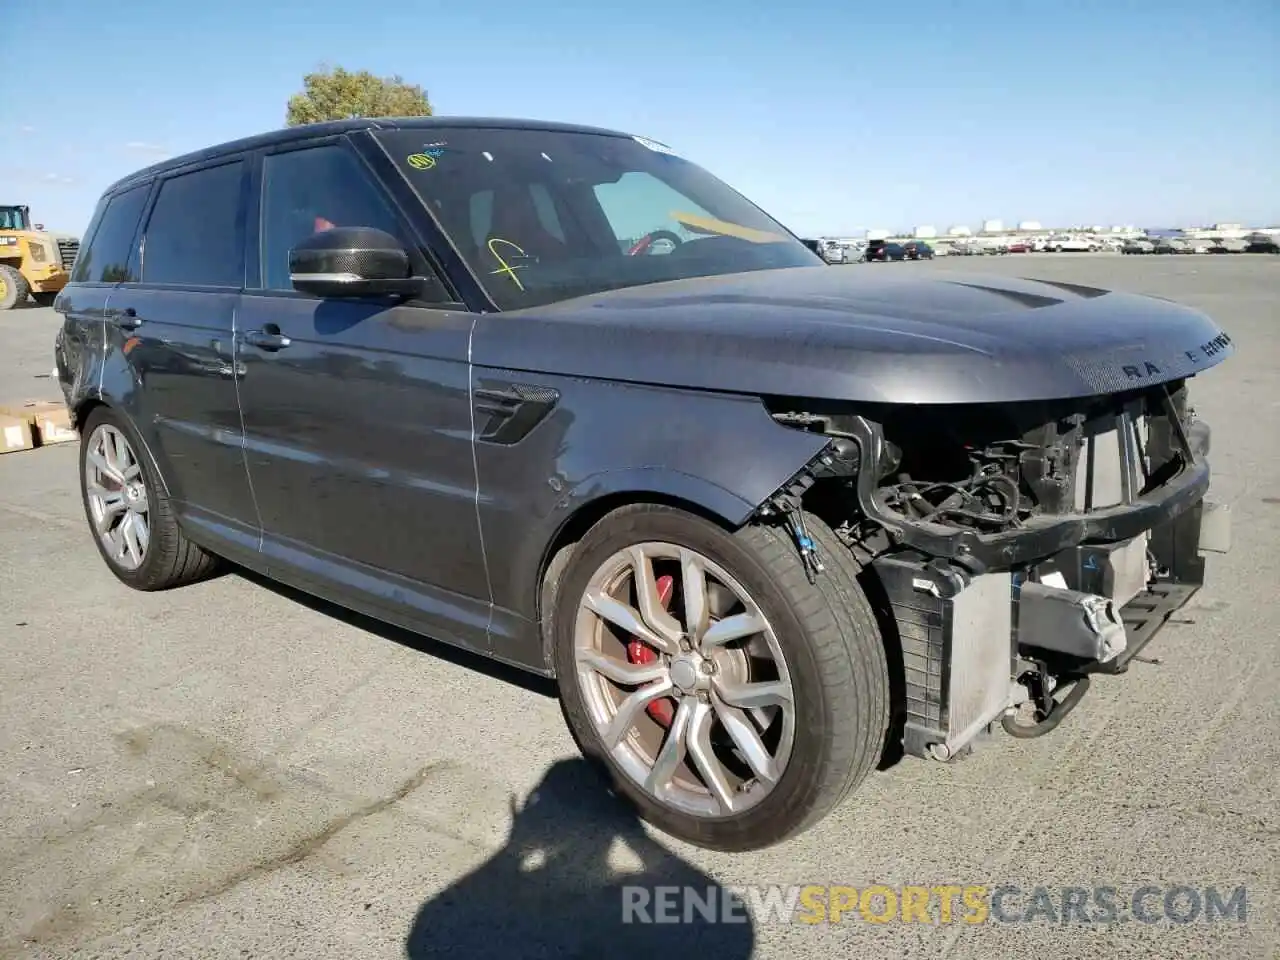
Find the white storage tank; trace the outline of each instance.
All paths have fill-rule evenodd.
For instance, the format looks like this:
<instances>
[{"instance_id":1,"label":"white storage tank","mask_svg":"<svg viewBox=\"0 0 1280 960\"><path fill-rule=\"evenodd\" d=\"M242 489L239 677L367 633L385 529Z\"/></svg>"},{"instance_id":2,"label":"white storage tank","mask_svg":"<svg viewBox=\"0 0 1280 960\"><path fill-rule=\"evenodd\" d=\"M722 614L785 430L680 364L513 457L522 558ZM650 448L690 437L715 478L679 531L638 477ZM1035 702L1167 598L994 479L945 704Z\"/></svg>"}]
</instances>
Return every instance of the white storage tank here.
<instances>
[{"instance_id":1,"label":"white storage tank","mask_svg":"<svg viewBox=\"0 0 1280 960\"><path fill-rule=\"evenodd\" d=\"M953 226L948 230L948 235L952 237L966 237L971 236L971 231L969 227L961 225Z\"/></svg>"},{"instance_id":2,"label":"white storage tank","mask_svg":"<svg viewBox=\"0 0 1280 960\"><path fill-rule=\"evenodd\" d=\"M937 237L937 230L934 226L928 225L916 226L913 232L913 236L918 239L931 239Z\"/></svg>"},{"instance_id":3,"label":"white storage tank","mask_svg":"<svg viewBox=\"0 0 1280 960\"><path fill-rule=\"evenodd\" d=\"M1004 231L1003 220L997 219L983 221L982 232L990 234L993 233L1000 233Z\"/></svg>"},{"instance_id":4,"label":"white storage tank","mask_svg":"<svg viewBox=\"0 0 1280 960\"><path fill-rule=\"evenodd\" d=\"M1017 229L1024 232L1034 232L1041 231L1043 228L1040 222L1032 220L1019 222Z\"/></svg>"}]
</instances>

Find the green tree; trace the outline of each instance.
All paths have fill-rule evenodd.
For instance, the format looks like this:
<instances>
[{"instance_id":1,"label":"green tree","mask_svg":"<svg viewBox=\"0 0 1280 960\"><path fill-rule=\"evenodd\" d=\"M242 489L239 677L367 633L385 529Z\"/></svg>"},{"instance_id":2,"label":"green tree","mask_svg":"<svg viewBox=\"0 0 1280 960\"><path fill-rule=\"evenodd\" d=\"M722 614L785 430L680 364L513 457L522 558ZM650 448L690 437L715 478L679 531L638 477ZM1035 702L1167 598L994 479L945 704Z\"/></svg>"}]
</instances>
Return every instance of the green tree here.
<instances>
[{"instance_id":1,"label":"green tree","mask_svg":"<svg viewBox=\"0 0 1280 960\"><path fill-rule=\"evenodd\" d=\"M425 90L420 86L406 83L401 76L378 77L367 71L350 72L340 67L322 68L303 77L303 90L288 99L286 121L288 126L359 117L430 116L434 112Z\"/></svg>"}]
</instances>

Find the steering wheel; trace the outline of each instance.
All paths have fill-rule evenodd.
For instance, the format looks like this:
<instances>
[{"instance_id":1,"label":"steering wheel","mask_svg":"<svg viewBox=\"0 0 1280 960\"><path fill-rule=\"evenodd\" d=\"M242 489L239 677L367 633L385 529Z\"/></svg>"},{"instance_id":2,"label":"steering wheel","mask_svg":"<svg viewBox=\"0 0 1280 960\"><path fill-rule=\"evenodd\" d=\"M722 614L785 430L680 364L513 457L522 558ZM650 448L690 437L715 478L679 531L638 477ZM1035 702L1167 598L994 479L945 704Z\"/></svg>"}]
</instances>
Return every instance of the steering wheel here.
<instances>
[{"instance_id":1,"label":"steering wheel","mask_svg":"<svg viewBox=\"0 0 1280 960\"><path fill-rule=\"evenodd\" d=\"M656 241L663 240L670 241L676 249L685 242L675 233L664 229L660 229L651 232L642 237L627 251L627 255L632 256L645 254Z\"/></svg>"}]
</instances>

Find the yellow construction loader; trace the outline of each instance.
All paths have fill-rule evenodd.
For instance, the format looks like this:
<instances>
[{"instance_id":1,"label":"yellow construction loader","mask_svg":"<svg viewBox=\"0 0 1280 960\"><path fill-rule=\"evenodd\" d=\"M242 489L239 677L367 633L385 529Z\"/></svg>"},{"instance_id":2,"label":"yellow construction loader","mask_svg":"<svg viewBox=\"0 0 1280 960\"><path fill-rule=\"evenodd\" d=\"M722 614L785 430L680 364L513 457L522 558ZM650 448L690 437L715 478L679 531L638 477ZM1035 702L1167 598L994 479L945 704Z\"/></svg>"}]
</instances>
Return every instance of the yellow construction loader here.
<instances>
[{"instance_id":1,"label":"yellow construction loader","mask_svg":"<svg viewBox=\"0 0 1280 960\"><path fill-rule=\"evenodd\" d=\"M0 205L0 310L7 310L25 304L29 295L41 306L51 305L57 294L67 283L79 249L79 239L66 236L57 236L45 231L39 223L32 228L28 207L19 205Z\"/></svg>"}]
</instances>

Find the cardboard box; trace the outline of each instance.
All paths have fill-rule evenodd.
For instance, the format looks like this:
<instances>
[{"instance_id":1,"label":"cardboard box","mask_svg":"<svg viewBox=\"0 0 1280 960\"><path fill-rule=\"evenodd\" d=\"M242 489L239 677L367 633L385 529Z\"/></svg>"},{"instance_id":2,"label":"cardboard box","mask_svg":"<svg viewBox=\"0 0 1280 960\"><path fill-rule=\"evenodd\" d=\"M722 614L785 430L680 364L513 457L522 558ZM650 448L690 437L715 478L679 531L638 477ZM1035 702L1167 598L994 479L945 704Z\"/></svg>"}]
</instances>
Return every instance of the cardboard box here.
<instances>
[{"instance_id":1,"label":"cardboard box","mask_svg":"<svg viewBox=\"0 0 1280 960\"><path fill-rule=\"evenodd\" d=\"M34 447L44 446L76 440L78 436L71 424L69 413L63 401L25 401L20 403L0 405L0 415L6 415L11 418L24 420L29 426Z\"/></svg>"},{"instance_id":2,"label":"cardboard box","mask_svg":"<svg viewBox=\"0 0 1280 960\"><path fill-rule=\"evenodd\" d=\"M34 445L33 431L29 420L0 413L0 454L9 453L32 449Z\"/></svg>"}]
</instances>

